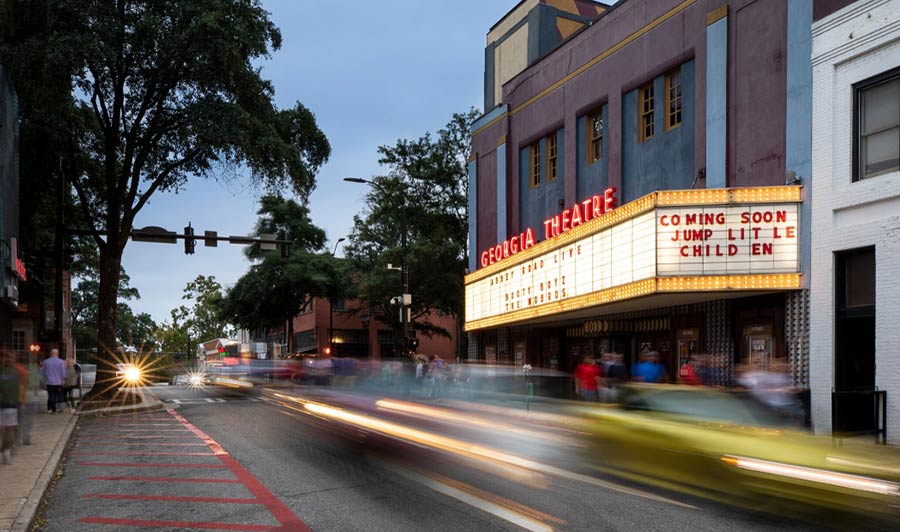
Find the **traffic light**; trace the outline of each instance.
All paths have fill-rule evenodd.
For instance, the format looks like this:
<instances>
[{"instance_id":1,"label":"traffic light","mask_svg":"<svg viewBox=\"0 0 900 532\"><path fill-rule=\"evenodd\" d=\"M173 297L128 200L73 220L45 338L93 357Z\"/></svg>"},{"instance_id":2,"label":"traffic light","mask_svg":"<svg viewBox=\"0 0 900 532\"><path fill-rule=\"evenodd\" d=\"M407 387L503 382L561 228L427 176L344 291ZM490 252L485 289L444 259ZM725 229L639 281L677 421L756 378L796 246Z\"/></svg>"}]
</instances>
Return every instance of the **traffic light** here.
<instances>
[{"instance_id":1,"label":"traffic light","mask_svg":"<svg viewBox=\"0 0 900 532\"><path fill-rule=\"evenodd\" d=\"M189 255L194 254L196 245L196 240L194 236L194 230L190 224L184 228L184 252Z\"/></svg>"},{"instance_id":2,"label":"traffic light","mask_svg":"<svg viewBox=\"0 0 900 532\"><path fill-rule=\"evenodd\" d=\"M331 356L332 354L332 347L329 345L328 345L324 347L323 352L324 355Z\"/></svg>"},{"instance_id":3,"label":"traffic light","mask_svg":"<svg viewBox=\"0 0 900 532\"><path fill-rule=\"evenodd\" d=\"M33 343L29 345L29 352L34 354L39 353L41 352L41 348L40 344L36 343Z\"/></svg>"}]
</instances>

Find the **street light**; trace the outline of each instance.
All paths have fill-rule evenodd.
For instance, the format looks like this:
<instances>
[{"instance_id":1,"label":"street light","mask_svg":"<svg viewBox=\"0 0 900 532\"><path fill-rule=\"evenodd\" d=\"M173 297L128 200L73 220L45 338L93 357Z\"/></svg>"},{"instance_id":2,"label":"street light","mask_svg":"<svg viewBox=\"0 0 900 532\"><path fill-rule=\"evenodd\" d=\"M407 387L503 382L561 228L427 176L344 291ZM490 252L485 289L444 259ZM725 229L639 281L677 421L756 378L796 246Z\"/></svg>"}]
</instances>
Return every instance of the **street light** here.
<instances>
[{"instance_id":1,"label":"street light","mask_svg":"<svg viewBox=\"0 0 900 532\"><path fill-rule=\"evenodd\" d=\"M405 189L403 189L402 198L402 202L400 210L401 216L401 272L403 285L401 299L401 328L402 332L401 345L403 356L407 356L408 327L408 307L411 303L411 297L409 293L409 283L407 261L407 227L406 196ZM387 194L388 192L381 184L376 181L353 177L345 177L343 181L354 183L369 184L377 188Z\"/></svg>"},{"instance_id":2,"label":"street light","mask_svg":"<svg viewBox=\"0 0 900 532\"><path fill-rule=\"evenodd\" d=\"M328 333L329 343L329 348L333 347L333 298L329 296L329 329ZM338 245L342 242L346 240L344 237L340 237L336 242L331 256L334 258Z\"/></svg>"}]
</instances>

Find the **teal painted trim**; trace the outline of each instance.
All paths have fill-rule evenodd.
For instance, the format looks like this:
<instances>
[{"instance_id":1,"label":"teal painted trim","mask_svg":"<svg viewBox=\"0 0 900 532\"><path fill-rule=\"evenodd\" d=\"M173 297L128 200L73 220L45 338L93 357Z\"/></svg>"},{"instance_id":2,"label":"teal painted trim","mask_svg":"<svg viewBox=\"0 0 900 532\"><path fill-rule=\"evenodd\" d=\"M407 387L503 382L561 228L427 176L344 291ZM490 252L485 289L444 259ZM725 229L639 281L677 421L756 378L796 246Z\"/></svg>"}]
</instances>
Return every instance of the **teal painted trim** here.
<instances>
[{"instance_id":1,"label":"teal painted trim","mask_svg":"<svg viewBox=\"0 0 900 532\"><path fill-rule=\"evenodd\" d=\"M467 166L468 180L468 225L469 271L474 272L477 268L478 261L477 252L477 160L469 162Z\"/></svg>"},{"instance_id":2,"label":"teal painted trim","mask_svg":"<svg viewBox=\"0 0 900 532\"><path fill-rule=\"evenodd\" d=\"M728 17L724 17L707 27L706 100L706 188L727 188L726 160L727 156L727 73Z\"/></svg>"},{"instance_id":3,"label":"teal painted trim","mask_svg":"<svg viewBox=\"0 0 900 532\"><path fill-rule=\"evenodd\" d=\"M808 274L811 260L810 228L811 224L811 200L810 187L811 169L812 87L812 77L811 58L812 48L811 25L813 21L813 0L789 0L787 8L787 63L786 82L787 86L785 162L787 171L793 171L803 180L805 196L800 212L801 250L801 267L803 273Z\"/></svg>"},{"instance_id":4,"label":"teal painted trim","mask_svg":"<svg viewBox=\"0 0 900 532\"><path fill-rule=\"evenodd\" d=\"M497 242L503 242L507 236L507 171L506 173L507 160L506 155L508 146L504 143L497 146L496 155L497 203Z\"/></svg>"},{"instance_id":5,"label":"teal painted trim","mask_svg":"<svg viewBox=\"0 0 900 532\"><path fill-rule=\"evenodd\" d=\"M484 104L483 109L492 109L496 103L494 99L495 81L494 76L496 43L490 43L485 49L484 91Z\"/></svg>"},{"instance_id":6,"label":"teal painted trim","mask_svg":"<svg viewBox=\"0 0 900 532\"><path fill-rule=\"evenodd\" d=\"M508 104L502 104L495 107L490 111L480 117L473 122L470 128L470 133L473 133L482 127L504 114L508 112L509 108Z\"/></svg>"},{"instance_id":7,"label":"teal painted trim","mask_svg":"<svg viewBox=\"0 0 900 532\"><path fill-rule=\"evenodd\" d=\"M556 17L557 11L554 7L544 4L539 3L530 11L527 17L528 23L527 64L529 65L554 47L558 41L558 32L556 24Z\"/></svg>"}]
</instances>

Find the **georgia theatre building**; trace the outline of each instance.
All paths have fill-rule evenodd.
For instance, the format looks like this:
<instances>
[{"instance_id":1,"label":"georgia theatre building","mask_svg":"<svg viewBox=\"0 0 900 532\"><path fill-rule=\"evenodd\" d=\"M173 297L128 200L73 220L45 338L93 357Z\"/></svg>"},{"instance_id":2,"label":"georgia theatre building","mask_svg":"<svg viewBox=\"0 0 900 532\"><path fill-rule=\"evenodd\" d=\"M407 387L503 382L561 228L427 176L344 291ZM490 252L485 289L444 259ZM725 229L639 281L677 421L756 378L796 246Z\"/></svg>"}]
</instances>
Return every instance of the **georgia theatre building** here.
<instances>
[{"instance_id":1,"label":"georgia theatre building","mask_svg":"<svg viewBox=\"0 0 900 532\"><path fill-rule=\"evenodd\" d=\"M735 1L622 0L614 6L580 0L569 2L524 0L489 30L485 55L485 114L472 125L472 154L469 164L470 272L465 279L466 316L470 360L571 370L585 354L624 353L629 363L643 352L658 351L671 376L692 353L712 354L718 383L731 384L736 363L767 369L780 360L789 363L794 384L808 386L808 259L811 93L810 30L815 2L771 0Z\"/></svg>"}]
</instances>

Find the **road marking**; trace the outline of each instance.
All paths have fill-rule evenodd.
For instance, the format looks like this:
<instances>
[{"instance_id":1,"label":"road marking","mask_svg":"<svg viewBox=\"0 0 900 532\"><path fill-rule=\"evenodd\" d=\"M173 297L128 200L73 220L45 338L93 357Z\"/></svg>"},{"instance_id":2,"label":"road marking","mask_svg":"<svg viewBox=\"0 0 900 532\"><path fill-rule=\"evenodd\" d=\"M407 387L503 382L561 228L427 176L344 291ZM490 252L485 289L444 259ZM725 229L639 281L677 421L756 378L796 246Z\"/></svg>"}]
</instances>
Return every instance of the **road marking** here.
<instances>
[{"instance_id":1,"label":"road marking","mask_svg":"<svg viewBox=\"0 0 900 532\"><path fill-rule=\"evenodd\" d=\"M241 484L241 480L235 479L194 478L164 477L152 477L130 476L90 476L87 480L98 481L128 481L151 482L171 482L175 483L179 482L188 483L213 483L236 484Z\"/></svg>"},{"instance_id":2,"label":"road marking","mask_svg":"<svg viewBox=\"0 0 900 532\"><path fill-rule=\"evenodd\" d=\"M216 398L216 401L222 403L226 402L226 399L222 398Z\"/></svg>"},{"instance_id":3,"label":"road marking","mask_svg":"<svg viewBox=\"0 0 900 532\"><path fill-rule=\"evenodd\" d=\"M256 532L267 532L284 531L288 529L280 526L206 522L176 521L153 520L119 519L94 517L79 518L79 522L94 524L102 524L126 526L138 527L171 528L187 528L221 530L247 531Z\"/></svg>"},{"instance_id":4,"label":"road marking","mask_svg":"<svg viewBox=\"0 0 900 532\"><path fill-rule=\"evenodd\" d=\"M92 452L88 451L74 451L69 453L71 455L84 456L215 456L211 453L205 452L138 452L114 452L96 451Z\"/></svg>"},{"instance_id":5,"label":"road marking","mask_svg":"<svg viewBox=\"0 0 900 532\"><path fill-rule=\"evenodd\" d=\"M145 467L178 468L214 469L225 469L228 467L223 464L182 464L166 463L116 462L76 462L74 465L92 467Z\"/></svg>"},{"instance_id":6,"label":"road marking","mask_svg":"<svg viewBox=\"0 0 900 532\"><path fill-rule=\"evenodd\" d=\"M88 498L118 500L136 500L157 501L180 502L193 502L214 503L259 505L263 503L257 499L239 498L205 497L181 496L165 496L143 495L119 494L97 493L81 495L82 498Z\"/></svg>"},{"instance_id":7,"label":"road marking","mask_svg":"<svg viewBox=\"0 0 900 532\"><path fill-rule=\"evenodd\" d=\"M150 443L143 443L119 442L115 441L111 442L95 441L86 442L84 443L78 442L74 445L79 448L90 447L108 447L131 446L141 446L145 447L151 445ZM164 446L186 446L205 447L205 443L176 443L154 442L151 444L155 447Z\"/></svg>"},{"instance_id":8,"label":"road marking","mask_svg":"<svg viewBox=\"0 0 900 532\"><path fill-rule=\"evenodd\" d=\"M214 399L210 398L205 398L205 401L209 403L213 403L215 402Z\"/></svg>"},{"instance_id":9,"label":"road marking","mask_svg":"<svg viewBox=\"0 0 900 532\"><path fill-rule=\"evenodd\" d=\"M258 398L248 398L249 401L258 402L262 401Z\"/></svg>"},{"instance_id":10,"label":"road marking","mask_svg":"<svg viewBox=\"0 0 900 532\"><path fill-rule=\"evenodd\" d=\"M181 400L177 399L172 399L171 402L177 404L181 404L182 402Z\"/></svg>"},{"instance_id":11,"label":"road marking","mask_svg":"<svg viewBox=\"0 0 900 532\"><path fill-rule=\"evenodd\" d=\"M533 532L553 532L553 527L530 515L513 509L507 504L501 503L501 501L512 502L495 496L494 498L497 502L489 500L477 494L475 489L463 489L459 486L452 485L438 475L434 478L409 470L389 464L384 464L387 469L409 480L423 485L435 491L451 497L487 513ZM531 513L543 515L559 522L557 518L529 509ZM452 482L456 484L467 485L460 483Z\"/></svg>"},{"instance_id":12,"label":"road marking","mask_svg":"<svg viewBox=\"0 0 900 532\"><path fill-rule=\"evenodd\" d=\"M255 498L262 501L264 505L281 525L276 529L285 532L311 532L307 525L270 491L248 470L232 456L213 439L174 410L166 409L169 413L208 445L213 453L217 455L223 466L228 468L236 478L240 480Z\"/></svg>"}]
</instances>

